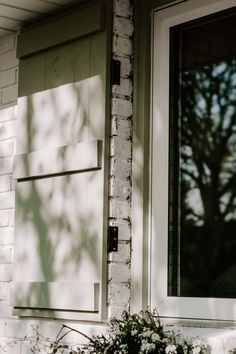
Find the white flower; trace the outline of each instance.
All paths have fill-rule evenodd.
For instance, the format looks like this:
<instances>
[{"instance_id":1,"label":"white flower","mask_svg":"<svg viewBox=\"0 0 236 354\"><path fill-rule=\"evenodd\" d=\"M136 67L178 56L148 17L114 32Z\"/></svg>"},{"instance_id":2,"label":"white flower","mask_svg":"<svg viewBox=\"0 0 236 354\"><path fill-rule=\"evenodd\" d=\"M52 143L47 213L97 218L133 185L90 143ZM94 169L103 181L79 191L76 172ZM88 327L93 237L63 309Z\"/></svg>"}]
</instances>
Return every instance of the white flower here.
<instances>
[{"instance_id":1,"label":"white flower","mask_svg":"<svg viewBox=\"0 0 236 354\"><path fill-rule=\"evenodd\" d=\"M206 349L207 349L207 347L205 343L199 338L195 338L197 339L193 340L192 344L193 348L193 352L191 353L196 354L200 354L201 350Z\"/></svg>"},{"instance_id":2,"label":"white flower","mask_svg":"<svg viewBox=\"0 0 236 354\"><path fill-rule=\"evenodd\" d=\"M160 340L160 338L159 334L155 333L154 332L151 336L151 340L155 342Z\"/></svg>"},{"instance_id":3,"label":"white flower","mask_svg":"<svg viewBox=\"0 0 236 354\"><path fill-rule=\"evenodd\" d=\"M120 347L121 351L118 353L123 354L127 354L128 353L128 349L127 344L121 344Z\"/></svg>"},{"instance_id":4,"label":"white flower","mask_svg":"<svg viewBox=\"0 0 236 354\"><path fill-rule=\"evenodd\" d=\"M199 338L197 338L193 341L192 345L193 343L193 347L205 347L205 343Z\"/></svg>"},{"instance_id":5,"label":"white flower","mask_svg":"<svg viewBox=\"0 0 236 354\"><path fill-rule=\"evenodd\" d=\"M145 346L148 342L146 339L142 339L142 346Z\"/></svg>"},{"instance_id":6,"label":"white flower","mask_svg":"<svg viewBox=\"0 0 236 354\"><path fill-rule=\"evenodd\" d=\"M143 332L142 336L145 337L151 337L152 335L153 333L154 335L154 331L152 330L148 330L147 328L147 330Z\"/></svg>"},{"instance_id":7,"label":"white flower","mask_svg":"<svg viewBox=\"0 0 236 354\"><path fill-rule=\"evenodd\" d=\"M177 353L176 349L177 349L175 345L168 345L165 349L166 354L176 354Z\"/></svg>"},{"instance_id":8,"label":"white flower","mask_svg":"<svg viewBox=\"0 0 236 354\"><path fill-rule=\"evenodd\" d=\"M135 336L138 332L138 330L136 329L132 330L131 331L131 336Z\"/></svg>"},{"instance_id":9,"label":"white flower","mask_svg":"<svg viewBox=\"0 0 236 354\"><path fill-rule=\"evenodd\" d=\"M148 343L147 340L142 340L141 351L141 352L146 353L150 352L151 351L155 350L155 344L153 343Z\"/></svg>"},{"instance_id":10,"label":"white flower","mask_svg":"<svg viewBox=\"0 0 236 354\"><path fill-rule=\"evenodd\" d=\"M192 351L192 354L199 354L201 351L201 347L194 347Z\"/></svg>"}]
</instances>

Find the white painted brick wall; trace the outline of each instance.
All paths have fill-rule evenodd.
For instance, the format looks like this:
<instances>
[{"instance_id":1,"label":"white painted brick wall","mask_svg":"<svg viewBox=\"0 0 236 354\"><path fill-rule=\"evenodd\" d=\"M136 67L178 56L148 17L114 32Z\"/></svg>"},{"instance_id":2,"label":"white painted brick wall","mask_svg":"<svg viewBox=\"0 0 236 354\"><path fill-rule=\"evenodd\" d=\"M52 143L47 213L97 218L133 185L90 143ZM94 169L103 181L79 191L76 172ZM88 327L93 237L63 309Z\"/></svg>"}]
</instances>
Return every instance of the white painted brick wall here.
<instances>
[{"instance_id":1,"label":"white painted brick wall","mask_svg":"<svg viewBox=\"0 0 236 354\"><path fill-rule=\"evenodd\" d=\"M121 72L120 85L112 85L112 116L111 120L110 165L110 197L109 222L111 226L118 226L119 236L118 252L113 252L109 254L108 289L108 295L109 317L120 316L124 310L129 311L130 305L130 272L131 250L131 214L132 200L131 189L132 137L132 110L133 112L132 99L133 88L132 75L133 45L133 10L130 0L113 0L113 6L114 13L113 22L113 58L120 61L121 65Z\"/></svg>"},{"instance_id":2,"label":"white painted brick wall","mask_svg":"<svg viewBox=\"0 0 236 354\"><path fill-rule=\"evenodd\" d=\"M110 306L109 311L110 315L112 314L113 310L113 306L117 307L116 308L116 312L118 307L120 308L120 314L124 311L122 310L129 308L130 298L130 290L129 283L125 284L126 283L121 283L111 282L109 288L109 293L108 293L110 301Z\"/></svg>"},{"instance_id":3,"label":"white painted brick wall","mask_svg":"<svg viewBox=\"0 0 236 354\"><path fill-rule=\"evenodd\" d=\"M9 174L4 175L0 175L0 193L2 192L6 192L10 191L11 187L11 182L12 176L11 174Z\"/></svg>"},{"instance_id":4,"label":"white painted brick wall","mask_svg":"<svg viewBox=\"0 0 236 354\"><path fill-rule=\"evenodd\" d=\"M17 87L18 77L18 61L15 54L16 40L16 36L9 36L0 40L0 105L1 109L8 106L16 103L18 85ZM3 115L10 117L9 111ZM0 121L2 120L0 116ZM8 121L8 118L5 120Z\"/></svg>"},{"instance_id":5,"label":"white painted brick wall","mask_svg":"<svg viewBox=\"0 0 236 354\"><path fill-rule=\"evenodd\" d=\"M1 57L0 62L2 62L2 57L4 57L4 54L11 52L13 53L15 51L16 37L14 36L9 36L5 39L2 39L0 42L0 53ZM16 57L15 54L14 57Z\"/></svg>"},{"instance_id":6,"label":"white painted brick wall","mask_svg":"<svg viewBox=\"0 0 236 354\"><path fill-rule=\"evenodd\" d=\"M14 85L2 88L1 102L3 105L7 105L13 103L15 103L18 92L18 85L16 84Z\"/></svg>"},{"instance_id":7,"label":"white painted brick wall","mask_svg":"<svg viewBox=\"0 0 236 354\"><path fill-rule=\"evenodd\" d=\"M18 60L15 55L13 55L15 52L15 48L14 46L13 50L9 51L4 54L1 55L0 66L0 70L3 71L12 68L16 69L18 66Z\"/></svg>"},{"instance_id":8,"label":"white painted brick wall","mask_svg":"<svg viewBox=\"0 0 236 354\"><path fill-rule=\"evenodd\" d=\"M0 193L0 210L5 209L10 209L14 208L15 200L15 193L12 191L7 191L9 192L4 192Z\"/></svg>"},{"instance_id":9,"label":"white painted brick wall","mask_svg":"<svg viewBox=\"0 0 236 354\"><path fill-rule=\"evenodd\" d=\"M12 245L14 242L14 228L9 226L5 226L7 227L1 227L0 232L0 246L3 245Z\"/></svg>"},{"instance_id":10,"label":"white painted brick wall","mask_svg":"<svg viewBox=\"0 0 236 354\"><path fill-rule=\"evenodd\" d=\"M10 139L11 140L6 139L8 140L4 140L0 142L0 158L11 156L13 155L14 151L15 142Z\"/></svg>"},{"instance_id":11,"label":"white painted brick wall","mask_svg":"<svg viewBox=\"0 0 236 354\"><path fill-rule=\"evenodd\" d=\"M9 283L7 282L4 283L4 282L1 283L0 292L0 300L7 300L9 297Z\"/></svg>"},{"instance_id":12,"label":"white painted brick wall","mask_svg":"<svg viewBox=\"0 0 236 354\"><path fill-rule=\"evenodd\" d=\"M15 35L0 39L0 320L0 344L7 342L9 340L5 338L1 327L7 318L12 318L12 309L9 300L9 288L12 277L13 258L14 246L14 231L13 227L14 223L14 209L15 199L12 182L13 162L13 157L15 152L16 130L16 123L17 111L16 107L17 93L18 67L18 61L16 58L16 40ZM7 353L20 353L21 344L19 343L14 346L7 348Z\"/></svg>"},{"instance_id":13,"label":"white painted brick wall","mask_svg":"<svg viewBox=\"0 0 236 354\"><path fill-rule=\"evenodd\" d=\"M0 210L0 227L7 226L9 225L9 211L7 210Z\"/></svg>"},{"instance_id":14,"label":"white painted brick wall","mask_svg":"<svg viewBox=\"0 0 236 354\"><path fill-rule=\"evenodd\" d=\"M133 14L133 10L132 5L130 0L117 0L113 2L114 8L114 13L116 16L120 16L126 18L132 18Z\"/></svg>"}]
</instances>

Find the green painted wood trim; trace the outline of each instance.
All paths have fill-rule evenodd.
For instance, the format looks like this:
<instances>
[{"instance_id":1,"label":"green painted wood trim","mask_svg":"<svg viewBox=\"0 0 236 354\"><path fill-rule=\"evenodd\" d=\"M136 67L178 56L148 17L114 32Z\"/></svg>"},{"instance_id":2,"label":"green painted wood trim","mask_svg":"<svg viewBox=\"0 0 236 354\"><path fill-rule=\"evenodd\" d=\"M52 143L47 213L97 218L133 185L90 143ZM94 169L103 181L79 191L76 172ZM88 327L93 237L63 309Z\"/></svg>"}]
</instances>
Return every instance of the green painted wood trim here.
<instances>
[{"instance_id":1,"label":"green painted wood trim","mask_svg":"<svg viewBox=\"0 0 236 354\"><path fill-rule=\"evenodd\" d=\"M136 8L140 10L147 9L145 10L151 11L155 9L155 8L159 8L171 6L175 5L175 4L188 1L189 0L144 0L146 1L140 0L135 0L136 2Z\"/></svg>"},{"instance_id":2,"label":"green painted wood trim","mask_svg":"<svg viewBox=\"0 0 236 354\"><path fill-rule=\"evenodd\" d=\"M61 174L71 172L78 172L87 171L93 169L101 168L101 163L102 141L98 140L92 140L94 141L82 142L77 144L73 144L56 148L42 150L16 156L14 162L14 170L13 177L19 181L23 179L29 179L38 177L49 177L53 175Z\"/></svg>"},{"instance_id":3,"label":"green painted wood trim","mask_svg":"<svg viewBox=\"0 0 236 354\"><path fill-rule=\"evenodd\" d=\"M24 31L18 36L17 47L17 57L21 58L26 56L66 42L84 36L103 30L105 22L104 19L104 6L101 4L97 4L92 6L78 10L65 16L40 25L34 28Z\"/></svg>"},{"instance_id":4,"label":"green painted wood trim","mask_svg":"<svg viewBox=\"0 0 236 354\"><path fill-rule=\"evenodd\" d=\"M108 228L109 206L109 195L110 191L109 178L110 154L110 138L111 122L111 60L113 32L113 1L109 0L106 0L106 22L107 26L106 37L106 73L105 75L106 79L105 88L106 86L105 95L105 115L106 119L105 124L105 139L106 143L103 145L104 149L103 150L104 158L102 162L104 170L104 200L103 211L105 223L104 221L103 226L103 244L102 267L102 273L101 292L102 296L100 297L101 315L101 320L107 320L108 316L107 299L107 284L108 264L107 241Z\"/></svg>"},{"instance_id":5,"label":"green painted wood trim","mask_svg":"<svg viewBox=\"0 0 236 354\"><path fill-rule=\"evenodd\" d=\"M136 280L131 282L131 311L137 312L146 308L149 304L149 266L148 259L150 250L148 235L150 235L150 202L151 198L150 191L150 156L151 152L150 141L150 125L151 81L151 55L152 11L160 7L171 6L177 2L174 0L135 0L134 63L134 114L133 137L133 162L132 166L133 186L133 200L141 201L139 206L137 202L133 202L133 211L132 234L135 238L140 240L139 248L142 244L142 250L143 262L139 262L140 266L136 263L132 261L132 278ZM176 0L182 2L189 0ZM133 259L136 257L134 253Z\"/></svg>"}]
</instances>

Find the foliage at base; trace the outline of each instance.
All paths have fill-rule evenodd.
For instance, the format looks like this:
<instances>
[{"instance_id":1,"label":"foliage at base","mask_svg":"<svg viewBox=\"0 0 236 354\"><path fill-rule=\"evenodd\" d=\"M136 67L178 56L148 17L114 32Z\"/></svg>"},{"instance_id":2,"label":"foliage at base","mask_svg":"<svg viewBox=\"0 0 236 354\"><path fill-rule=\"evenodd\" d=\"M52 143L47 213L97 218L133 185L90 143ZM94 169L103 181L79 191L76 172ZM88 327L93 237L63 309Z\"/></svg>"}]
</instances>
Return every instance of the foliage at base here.
<instances>
[{"instance_id":1,"label":"foliage at base","mask_svg":"<svg viewBox=\"0 0 236 354\"><path fill-rule=\"evenodd\" d=\"M96 336L90 337L76 329L63 324L55 339L52 340L41 335L38 326L35 330L35 336L31 337L26 336L22 339L17 338L3 346L0 346L0 352L8 353L9 348L20 342L24 342L30 349L32 353L51 354L149 354L205 354L207 349L205 343L199 338L185 338L178 331L170 330L162 325L156 312L145 311L138 314L130 315L125 312L121 319L112 319L108 324L108 329L107 333L101 336ZM78 344L83 335L89 343L81 347L67 343L66 338L71 333L78 334ZM236 354L235 351L230 354Z\"/></svg>"},{"instance_id":2,"label":"foliage at base","mask_svg":"<svg viewBox=\"0 0 236 354\"><path fill-rule=\"evenodd\" d=\"M156 312L145 311L138 314L131 315L124 313L121 319L112 319L109 323L109 331L107 335L99 336L91 338L89 344L82 349L81 353L100 354L144 354L148 353L153 354L202 354L206 353L206 346L201 339L197 338L193 339L186 339L178 332L167 330L160 322L160 320Z\"/></svg>"}]
</instances>

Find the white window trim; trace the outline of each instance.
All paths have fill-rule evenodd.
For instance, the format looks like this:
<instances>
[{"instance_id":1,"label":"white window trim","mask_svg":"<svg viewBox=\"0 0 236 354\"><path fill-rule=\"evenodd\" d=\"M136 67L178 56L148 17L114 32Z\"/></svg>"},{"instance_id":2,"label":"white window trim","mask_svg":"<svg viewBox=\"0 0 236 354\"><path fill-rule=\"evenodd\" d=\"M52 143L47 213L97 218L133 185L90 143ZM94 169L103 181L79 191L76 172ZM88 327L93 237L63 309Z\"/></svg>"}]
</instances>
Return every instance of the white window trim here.
<instances>
[{"instance_id":1,"label":"white window trim","mask_svg":"<svg viewBox=\"0 0 236 354\"><path fill-rule=\"evenodd\" d=\"M204 319L219 320L236 320L236 299L195 298L181 297L171 297L167 295L168 248L168 171L169 109L169 31L170 27L227 9L236 6L235 0L191 0L162 10L153 11L153 42L152 85L152 112L151 123L152 149L151 164L152 168L151 185L151 193L152 197L151 210L151 230L150 285L150 304L151 308L156 308L160 315L167 317Z\"/></svg>"}]
</instances>

